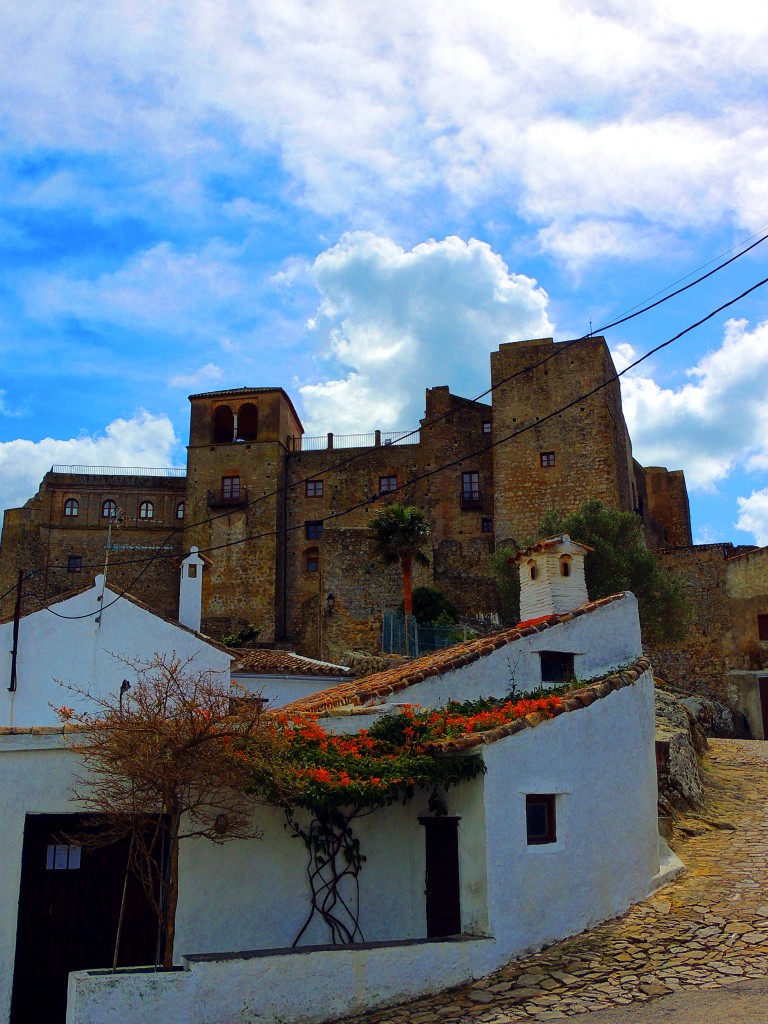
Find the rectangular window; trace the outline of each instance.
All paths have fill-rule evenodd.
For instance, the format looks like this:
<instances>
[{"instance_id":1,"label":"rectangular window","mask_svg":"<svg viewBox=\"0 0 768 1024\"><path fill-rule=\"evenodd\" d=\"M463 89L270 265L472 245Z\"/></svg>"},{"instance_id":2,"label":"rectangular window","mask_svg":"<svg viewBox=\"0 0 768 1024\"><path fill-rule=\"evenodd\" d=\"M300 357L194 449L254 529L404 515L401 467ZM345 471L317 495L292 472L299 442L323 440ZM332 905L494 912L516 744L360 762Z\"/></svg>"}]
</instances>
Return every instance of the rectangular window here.
<instances>
[{"instance_id":1,"label":"rectangular window","mask_svg":"<svg viewBox=\"0 0 768 1024\"><path fill-rule=\"evenodd\" d=\"M567 652L549 652L541 651L540 655L541 669L541 679L543 683L558 684L568 682L574 679L574 654Z\"/></svg>"},{"instance_id":2,"label":"rectangular window","mask_svg":"<svg viewBox=\"0 0 768 1024\"><path fill-rule=\"evenodd\" d=\"M550 451L548 452L540 452L540 465L543 467L554 467L555 463L555 451Z\"/></svg>"},{"instance_id":3,"label":"rectangular window","mask_svg":"<svg viewBox=\"0 0 768 1024\"><path fill-rule=\"evenodd\" d=\"M483 421L482 426L482 432L485 434L491 434L491 421Z\"/></svg>"},{"instance_id":4,"label":"rectangular window","mask_svg":"<svg viewBox=\"0 0 768 1024\"><path fill-rule=\"evenodd\" d=\"M490 518L482 518L481 523L481 532L486 533L493 533L493 520Z\"/></svg>"},{"instance_id":5,"label":"rectangular window","mask_svg":"<svg viewBox=\"0 0 768 1024\"><path fill-rule=\"evenodd\" d=\"M379 476L379 494L389 493L397 490L397 476Z\"/></svg>"},{"instance_id":6,"label":"rectangular window","mask_svg":"<svg viewBox=\"0 0 768 1024\"><path fill-rule=\"evenodd\" d=\"M768 641L768 614L758 614L757 616L759 640L762 641Z\"/></svg>"},{"instance_id":7,"label":"rectangular window","mask_svg":"<svg viewBox=\"0 0 768 1024\"><path fill-rule=\"evenodd\" d=\"M47 846L46 857L46 870L76 870L80 868L81 862L81 847L76 845L56 844L51 844Z\"/></svg>"},{"instance_id":8,"label":"rectangular window","mask_svg":"<svg viewBox=\"0 0 768 1024\"><path fill-rule=\"evenodd\" d=\"M316 480L308 480L305 482L306 492L306 497L319 497L323 495L323 479L318 479Z\"/></svg>"},{"instance_id":9,"label":"rectangular window","mask_svg":"<svg viewBox=\"0 0 768 1024\"><path fill-rule=\"evenodd\" d=\"M83 561L82 556L75 556L73 555L68 557L67 570L70 573L80 573L82 570L82 563Z\"/></svg>"},{"instance_id":10,"label":"rectangular window","mask_svg":"<svg viewBox=\"0 0 768 1024\"><path fill-rule=\"evenodd\" d=\"M228 476L222 478L222 501L234 501L240 498L240 476Z\"/></svg>"},{"instance_id":11,"label":"rectangular window","mask_svg":"<svg viewBox=\"0 0 768 1024\"><path fill-rule=\"evenodd\" d=\"M314 573L319 571L320 567L319 553L316 548L305 553L305 569L307 573Z\"/></svg>"},{"instance_id":12,"label":"rectangular window","mask_svg":"<svg viewBox=\"0 0 768 1024\"><path fill-rule=\"evenodd\" d=\"M305 536L306 540L318 540L321 538L323 530L323 521L309 521L305 523Z\"/></svg>"},{"instance_id":13,"label":"rectangular window","mask_svg":"<svg viewBox=\"0 0 768 1024\"><path fill-rule=\"evenodd\" d=\"M542 845L556 842L556 817L555 813L556 799L555 794L526 794L526 817L527 839L528 845Z\"/></svg>"},{"instance_id":14,"label":"rectangular window","mask_svg":"<svg viewBox=\"0 0 768 1024\"><path fill-rule=\"evenodd\" d=\"M461 509L477 509L482 507L482 501L479 486L479 473L476 471L462 472Z\"/></svg>"}]
</instances>

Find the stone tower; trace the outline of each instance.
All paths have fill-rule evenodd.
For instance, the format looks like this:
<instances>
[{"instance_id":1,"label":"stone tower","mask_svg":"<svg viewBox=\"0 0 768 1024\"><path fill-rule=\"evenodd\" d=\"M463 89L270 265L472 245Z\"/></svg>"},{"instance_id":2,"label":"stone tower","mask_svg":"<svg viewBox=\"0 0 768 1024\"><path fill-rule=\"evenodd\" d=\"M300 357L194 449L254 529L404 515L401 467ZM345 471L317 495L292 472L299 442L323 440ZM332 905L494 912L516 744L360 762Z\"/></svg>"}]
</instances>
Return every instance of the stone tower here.
<instances>
[{"instance_id":1,"label":"stone tower","mask_svg":"<svg viewBox=\"0 0 768 1024\"><path fill-rule=\"evenodd\" d=\"M635 507L631 445L622 410L620 389L612 359L604 338L595 336L575 343L542 339L504 344L491 355L491 379L495 388L493 401L494 477L494 525L497 545L511 539L519 545L528 543L536 536L543 513L553 507L568 513L590 498L598 498L610 507L629 511Z\"/></svg>"},{"instance_id":2,"label":"stone tower","mask_svg":"<svg viewBox=\"0 0 768 1024\"><path fill-rule=\"evenodd\" d=\"M284 494L287 453L304 431L288 395L280 388L244 388L190 396L191 414L187 477L186 543L196 545L212 562L202 581L202 628L217 636L253 623L261 627L263 640L283 639L285 627L285 553Z\"/></svg>"}]
</instances>

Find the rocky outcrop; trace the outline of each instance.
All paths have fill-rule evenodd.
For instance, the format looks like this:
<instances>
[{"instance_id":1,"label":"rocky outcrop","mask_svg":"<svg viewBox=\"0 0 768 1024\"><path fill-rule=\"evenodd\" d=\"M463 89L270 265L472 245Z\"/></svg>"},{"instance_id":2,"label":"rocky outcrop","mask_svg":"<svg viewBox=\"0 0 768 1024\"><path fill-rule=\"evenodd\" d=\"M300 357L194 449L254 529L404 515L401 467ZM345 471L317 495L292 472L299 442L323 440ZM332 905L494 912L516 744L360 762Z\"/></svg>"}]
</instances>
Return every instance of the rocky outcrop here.
<instances>
[{"instance_id":1,"label":"rocky outcrop","mask_svg":"<svg viewBox=\"0 0 768 1024\"><path fill-rule=\"evenodd\" d=\"M708 748L706 736L688 707L674 696L656 687L656 741L659 793L659 806L661 814L669 814L674 810L689 810L701 806L704 794L698 756Z\"/></svg>"},{"instance_id":2,"label":"rocky outcrop","mask_svg":"<svg viewBox=\"0 0 768 1024\"><path fill-rule=\"evenodd\" d=\"M706 736L718 738L735 738L741 735L741 730L733 712L724 704L714 700L699 696L686 696L680 698L680 702L690 711L697 724Z\"/></svg>"}]
</instances>

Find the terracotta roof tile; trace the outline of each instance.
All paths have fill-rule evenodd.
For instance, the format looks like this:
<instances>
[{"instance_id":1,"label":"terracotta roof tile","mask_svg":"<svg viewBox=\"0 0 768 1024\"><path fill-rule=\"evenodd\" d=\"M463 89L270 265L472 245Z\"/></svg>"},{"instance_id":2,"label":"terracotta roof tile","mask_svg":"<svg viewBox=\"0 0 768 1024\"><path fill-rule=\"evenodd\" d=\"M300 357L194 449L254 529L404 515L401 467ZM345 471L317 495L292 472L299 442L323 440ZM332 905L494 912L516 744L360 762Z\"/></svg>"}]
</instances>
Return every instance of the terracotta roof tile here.
<instances>
[{"instance_id":1,"label":"terracotta roof tile","mask_svg":"<svg viewBox=\"0 0 768 1024\"><path fill-rule=\"evenodd\" d=\"M537 625L524 628L512 627L479 639L431 653L399 666L352 681L341 684L294 701L281 709L281 713L326 713L338 706L350 704L360 705L404 690L429 676L439 676L465 666L525 636L534 635L556 626L565 620L563 615L554 615ZM567 613L569 618L574 614L584 614L622 599L626 596L622 593L588 603L575 613Z\"/></svg>"},{"instance_id":2,"label":"terracotta roof tile","mask_svg":"<svg viewBox=\"0 0 768 1024\"><path fill-rule=\"evenodd\" d=\"M346 667L312 659L287 651L268 649L229 650L236 659L231 668L232 671L260 674L284 674L327 677L332 676L349 676L353 670Z\"/></svg>"}]
</instances>

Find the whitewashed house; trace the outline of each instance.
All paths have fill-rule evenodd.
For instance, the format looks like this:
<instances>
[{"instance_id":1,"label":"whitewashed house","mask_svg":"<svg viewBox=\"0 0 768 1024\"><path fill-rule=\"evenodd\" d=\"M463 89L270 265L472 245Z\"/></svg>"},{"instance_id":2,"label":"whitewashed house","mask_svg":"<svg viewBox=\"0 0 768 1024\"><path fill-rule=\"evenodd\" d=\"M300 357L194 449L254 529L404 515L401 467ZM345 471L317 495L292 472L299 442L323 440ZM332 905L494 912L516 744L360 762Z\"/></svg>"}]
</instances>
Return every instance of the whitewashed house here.
<instances>
[{"instance_id":1,"label":"whitewashed house","mask_svg":"<svg viewBox=\"0 0 768 1024\"><path fill-rule=\"evenodd\" d=\"M257 812L264 839L219 846L196 840L183 844L176 948L182 970L168 974L82 970L70 975L67 1020L72 1024L101 1024L110 1018L131 1024L164 1020L190 1024L219 1024L227 1020L319 1021L431 992L487 973L522 952L579 931L620 912L649 893L671 868L657 836L653 680L641 650L636 601L630 593L588 603L577 561L584 556L563 537L530 557L548 560L560 547L576 564L565 578L579 604L559 612L531 615L519 626L293 702L287 711L317 713L329 731L354 731L405 702L426 705L534 690L552 674L584 680L550 721L535 715L494 730L436 744L446 752L483 758L488 772L447 792L448 816L437 818L429 812L427 792L362 819L354 826L368 861L360 874L362 946L325 947L326 934L313 924L296 951L289 948L307 914L306 850L285 833L283 815L265 808ZM0 730L0 784L9 793L0 879L0 954L7 964L24 960L15 939L21 863L29 864L27 841L43 817L73 813L69 792L77 766L62 728L42 730ZM78 870L45 831L38 829L37 885L74 877ZM13 983L0 973L0 1021L7 1021ZM425 874L431 864L449 864L438 885L433 876L425 899ZM19 923L32 905L23 890ZM531 610L523 593L523 616Z\"/></svg>"}]
</instances>

